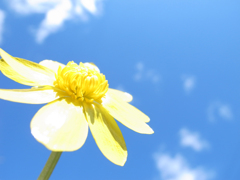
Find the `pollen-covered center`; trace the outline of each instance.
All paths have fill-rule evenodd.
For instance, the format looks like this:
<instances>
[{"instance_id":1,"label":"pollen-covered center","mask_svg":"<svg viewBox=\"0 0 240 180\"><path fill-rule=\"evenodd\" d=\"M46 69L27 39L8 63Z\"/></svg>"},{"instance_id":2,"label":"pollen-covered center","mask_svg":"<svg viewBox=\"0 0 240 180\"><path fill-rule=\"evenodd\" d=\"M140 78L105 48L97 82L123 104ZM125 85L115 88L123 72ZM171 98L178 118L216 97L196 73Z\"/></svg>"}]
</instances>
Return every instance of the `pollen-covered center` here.
<instances>
[{"instance_id":1,"label":"pollen-covered center","mask_svg":"<svg viewBox=\"0 0 240 180\"><path fill-rule=\"evenodd\" d=\"M100 100L105 94L108 90L108 82L105 78L105 75L102 74L96 66L90 63L81 63L78 65L72 61L71 61L63 68L59 67L58 72L56 76L56 81L54 82L54 86L66 92L73 98L80 101L84 101L89 103Z\"/></svg>"}]
</instances>

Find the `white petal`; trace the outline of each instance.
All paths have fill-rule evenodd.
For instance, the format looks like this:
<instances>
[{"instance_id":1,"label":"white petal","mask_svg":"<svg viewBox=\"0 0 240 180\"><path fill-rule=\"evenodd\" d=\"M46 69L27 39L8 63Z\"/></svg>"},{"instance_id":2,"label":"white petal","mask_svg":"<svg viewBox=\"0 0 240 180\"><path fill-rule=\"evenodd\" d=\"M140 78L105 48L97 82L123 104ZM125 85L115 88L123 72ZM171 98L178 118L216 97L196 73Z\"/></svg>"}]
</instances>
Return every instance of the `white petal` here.
<instances>
[{"instance_id":1,"label":"white petal","mask_svg":"<svg viewBox=\"0 0 240 180\"><path fill-rule=\"evenodd\" d=\"M93 63L89 62L85 62L87 63L83 63L85 66L89 68L98 72L99 74L100 72L100 71L98 67Z\"/></svg>"},{"instance_id":2,"label":"white petal","mask_svg":"<svg viewBox=\"0 0 240 180\"><path fill-rule=\"evenodd\" d=\"M66 99L62 98L46 105L39 110L33 118L31 122L31 132L34 137L41 143L49 149L53 151L73 151L78 149L84 144L87 137L88 131L88 125L82 110L82 107L78 105L72 103L70 98Z\"/></svg>"},{"instance_id":3,"label":"white petal","mask_svg":"<svg viewBox=\"0 0 240 180\"><path fill-rule=\"evenodd\" d=\"M84 104L84 112L93 136L99 148L106 158L107 158L112 162L118 165L123 166L126 161L127 157L127 151L125 142L121 132L116 122L115 121L101 105L95 104Z\"/></svg>"},{"instance_id":4,"label":"white petal","mask_svg":"<svg viewBox=\"0 0 240 180\"><path fill-rule=\"evenodd\" d=\"M0 89L0 98L5 100L22 103L35 104L41 104L48 103L57 99L66 94L62 94L62 92L52 88L53 87L44 87L42 88L23 89Z\"/></svg>"},{"instance_id":5,"label":"white petal","mask_svg":"<svg viewBox=\"0 0 240 180\"><path fill-rule=\"evenodd\" d=\"M59 66L63 67L62 68L62 70L65 66L65 65L59 62L51 60L44 60L40 62L39 63L39 64L48 68L52 70L57 74Z\"/></svg>"},{"instance_id":6,"label":"white petal","mask_svg":"<svg viewBox=\"0 0 240 180\"><path fill-rule=\"evenodd\" d=\"M107 95L103 98L102 99L102 104L105 109L107 109L110 114L120 122L124 125L133 130L139 133L148 134L152 134L153 132L153 130L144 122L148 122L149 121L149 117L133 106L126 102L114 96L110 96L109 94L105 94Z\"/></svg>"},{"instance_id":7,"label":"white petal","mask_svg":"<svg viewBox=\"0 0 240 180\"><path fill-rule=\"evenodd\" d=\"M30 86L37 86L40 85L36 82L34 82L28 78L23 76L18 73L10 66L2 59L0 61L0 69L3 74L9 78L19 83Z\"/></svg>"},{"instance_id":8,"label":"white petal","mask_svg":"<svg viewBox=\"0 0 240 180\"><path fill-rule=\"evenodd\" d=\"M15 58L10 55L1 49L0 50L0 54L3 59L12 69L12 70L16 71L17 74L19 74L30 81L35 82L37 86L38 85L49 85L51 86L55 80L55 73L50 69L38 64L39 63L34 63L34 62L19 58Z\"/></svg>"},{"instance_id":9,"label":"white petal","mask_svg":"<svg viewBox=\"0 0 240 180\"><path fill-rule=\"evenodd\" d=\"M131 102L133 98L131 94L129 94L129 93L114 89L109 88L107 93L112 97L118 98L122 99L122 100L127 102Z\"/></svg>"}]
</instances>

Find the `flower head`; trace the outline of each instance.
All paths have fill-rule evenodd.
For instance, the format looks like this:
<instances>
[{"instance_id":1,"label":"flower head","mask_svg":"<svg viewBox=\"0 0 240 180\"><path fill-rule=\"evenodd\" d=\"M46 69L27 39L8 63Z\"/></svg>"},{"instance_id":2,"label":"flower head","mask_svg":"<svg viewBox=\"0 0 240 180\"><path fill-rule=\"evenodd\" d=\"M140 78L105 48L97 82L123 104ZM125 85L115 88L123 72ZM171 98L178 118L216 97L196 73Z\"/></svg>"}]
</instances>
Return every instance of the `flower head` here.
<instances>
[{"instance_id":1,"label":"flower head","mask_svg":"<svg viewBox=\"0 0 240 180\"><path fill-rule=\"evenodd\" d=\"M13 57L8 54L0 48L0 54L2 58L0 61L0 69L3 74L16 82L33 87L29 89L0 89L0 98L3 99L16 102L34 104L47 104L38 111L33 118L30 125L31 132L35 139L52 151L73 151L82 147L87 137L89 127L97 145L106 158L118 165L124 165L127 158L127 150L125 142L121 132L114 118L129 128L139 133L146 134L152 134L153 130L146 124L150 119L140 111L128 103L133 99L130 94L117 90L109 88L108 82L105 77L93 63L81 63L78 65L72 61L65 65L55 61L47 60L42 61L38 64L24 59Z\"/></svg>"},{"instance_id":2,"label":"flower head","mask_svg":"<svg viewBox=\"0 0 240 180\"><path fill-rule=\"evenodd\" d=\"M55 87L61 89L69 94L72 98L82 102L92 103L94 101L99 102L97 101L101 101L101 98L103 98L108 90L108 82L105 78L105 76L101 73L100 72L97 67L89 63L80 63L80 65L78 65L72 61L71 61L63 68L59 67L54 84Z\"/></svg>"}]
</instances>

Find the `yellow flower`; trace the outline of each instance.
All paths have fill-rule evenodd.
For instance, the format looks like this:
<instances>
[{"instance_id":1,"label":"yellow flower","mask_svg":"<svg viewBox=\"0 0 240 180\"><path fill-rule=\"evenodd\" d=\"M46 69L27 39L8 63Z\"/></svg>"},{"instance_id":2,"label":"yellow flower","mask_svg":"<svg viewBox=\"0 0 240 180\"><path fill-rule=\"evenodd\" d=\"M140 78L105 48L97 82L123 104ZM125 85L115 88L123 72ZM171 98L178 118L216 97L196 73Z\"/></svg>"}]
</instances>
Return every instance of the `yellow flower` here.
<instances>
[{"instance_id":1,"label":"yellow flower","mask_svg":"<svg viewBox=\"0 0 240 180\"><path fill-rule=\"evenodd\" d=\"M123 166L127 158L127 150L125 142L121 132L114 118L129 128L139 133L146 134L152 134L153 130L145 123L150 121L149 117L128 103L133 99L130 94L114 89L108 88L108 82L105 77L93 63L81 63L78 65L72 61L65 65L55 61L47 60L42 61L38 64L24 59L12 57L0 48L0 54L2 58L0 61L0 69L3 74L9 78L19 83L33 87L30 89L0 89L0 99L22 103L37 104L49 103L39 110L32 119L30 126L32 135L42 144L52 151L74 151L80 148L84 143L87 137L89 127L97 145L105 157L115 164Z\"/></svg>"}]
</instances>

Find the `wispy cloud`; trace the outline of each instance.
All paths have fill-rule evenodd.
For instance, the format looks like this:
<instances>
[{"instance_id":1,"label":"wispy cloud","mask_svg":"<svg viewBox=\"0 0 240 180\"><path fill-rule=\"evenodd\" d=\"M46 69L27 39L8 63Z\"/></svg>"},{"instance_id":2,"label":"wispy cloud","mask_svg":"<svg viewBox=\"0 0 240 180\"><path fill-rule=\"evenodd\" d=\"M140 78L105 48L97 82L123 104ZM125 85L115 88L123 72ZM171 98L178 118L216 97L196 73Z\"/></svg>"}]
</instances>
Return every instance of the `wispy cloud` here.
<instances>
[{"instance_id":1,"label":"wispy cloud","mask_svg":"<svg viewBox=\"0 0 240 180\"><path fill-rule=\"evenodd\" d=\"M188 129L184 128L182 128L179 132L180 138L180 142L181 146L187 147L191 147L193 150L197 151L201 151L210 147L209 143L205 140L204 140L201 138L199 133L189 131Z\"/></svg>"},{"instance_id":2,"label":"wispy cloud","mask_svg":"<svg viewBox=\"0 0 240 180\"><path fill-rule=\"evenodd\" d=\"M217 101L215 101L211 103L210 104L207 109L208 120L212 122L216 121L216 119L220 117L221 118L225 120L232 120L233 118L233 114L231 108L228 104L224 104L224 103Z\"/></svg>"},{"instance_id":3,"label":"wispy cloud","mask_svg":"<svg viewBox=\"0 0 240 180\"><path fill-rule=\"evenodd\" d=\"M184 75L181 77L183 81L183 88L186 93L188 93L192 92L193 88L194 89L196 85L196 78L194 76L190 75Z\"/></svg>"},{"instance_id":4,"label":"wispy cloud","mask_svg":"<svg viewBox=\"0 0 240 180\"><path fill-rule=\"evenodd\" d=\"M3 34L4 28L4 26L3 28L4 24L5 15L4 11L0 10L0 44L2 41Z\"/></svg>"},{"instance_id":5,"label":"wispy cloud","mask_svg":"<svg viewBox=\"0 0 240 180\"><path fill-rule=\"evenodd\" d=\"M160 179L163 180L209 180L213 178L214 178L214 172L205 170L203 167L191 167L187 161L182 155L178 154L172 157L169 154L165 153L156 153L154 157L156 164L158 171L159 169L160 175Z\"/></svg>"},{"instance_id":6,"label":"wispy cloud","mask_svg":"<svg viewBox=\"0 0 240 180\"><path fill-rule=\"evenodd\" d=\"M76 18L80 18L81 20L88 21L88 14L99 15L101 11L101 4L103 0L8 0L9 3L13 10L20 14L27 15L36 13L40 13L45 14L45 18L44 18L35 32L36 40L38 43L42 43L45 39L47 37L51 34L59 30L63 26L65 21L70 20Z\"/></svg>"},{"instance_id":7,"label":"wispy cloud","mask_svg":"<svg viewBox=\"0 0 240 180\"><path fill-rule=\"evenodd\" d=\"M134 75L134 80L139 82L140 81L151 81L152 83L157 84L160 80L160 75L153 69L151 69L145 66L142 62L138 62L135 67L136 69L136 73Z\"/></svg>"},{"instance_id":8,"label":"wispy cloud","mask_svg":"<svg viewBox=\"0 0 240 180\"><path fill-rule=\"evenodd\" d=\"M40 26L36 33L36 38L37 42L41 43L48 35L55 32L60 28L61 28L64 22L65 21L71 17L70 11L72 7L71 1L60 1L56 6L48 11L47 11L45 19L41 22Z\"/></svg>"}]
</instances>

